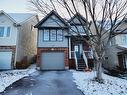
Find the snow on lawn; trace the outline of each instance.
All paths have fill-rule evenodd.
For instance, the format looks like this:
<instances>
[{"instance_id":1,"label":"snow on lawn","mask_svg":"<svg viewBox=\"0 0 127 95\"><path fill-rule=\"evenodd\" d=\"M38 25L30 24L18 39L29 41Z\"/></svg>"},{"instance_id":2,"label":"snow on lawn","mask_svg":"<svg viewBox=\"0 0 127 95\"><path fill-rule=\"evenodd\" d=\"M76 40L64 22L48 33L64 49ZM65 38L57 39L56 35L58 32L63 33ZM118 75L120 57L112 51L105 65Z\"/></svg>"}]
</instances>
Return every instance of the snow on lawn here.
<instances>
[{"instance_id":1,"label":"snow on lawn","mask_svg":"<svg viewBox=\"0 0 127 95\"><path fill-rule=\"evenodd\" d=\"M26 76L30 76L28 75L36 71L35 67L30 67L30 68L23 70L16 70L2 71L0 73L0 92L3 92L5 89L7 87L16 81Z\"/></svg>"},{"instance_id":2,"label":"snow on lawn","mask_svg":"<svg viewBox=\"0 0 127 95\"><path fill-rule=\"evenodd\" d=\"M92 80L95 76L95 72L86 72L72 71L73 73L74 82L76 83L78 89L79 89L86 95L127 95L127 80L122 79L115 77L109 76L105 74L103 74L104 84L99 84L99 83Z\"/></svg>"}]
</instances>

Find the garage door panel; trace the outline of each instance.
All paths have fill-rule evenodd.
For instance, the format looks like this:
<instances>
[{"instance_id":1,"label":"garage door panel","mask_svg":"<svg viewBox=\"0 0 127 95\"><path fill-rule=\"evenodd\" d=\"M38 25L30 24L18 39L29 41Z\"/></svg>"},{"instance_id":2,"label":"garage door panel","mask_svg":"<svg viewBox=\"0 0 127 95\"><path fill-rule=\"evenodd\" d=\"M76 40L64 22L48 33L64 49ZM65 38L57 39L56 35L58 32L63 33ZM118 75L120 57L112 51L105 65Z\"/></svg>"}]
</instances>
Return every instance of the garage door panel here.
<instances>
[{"instance_id":1,"label":"garage door panel","mask_svg":"<svg viewBox=\"0 0 127 95\"><path fill-rule=\"evenodd\" d=\"M0 67L1 71L3 69L11 69L11 62L12 56L12 52L0 52Z\"/></svg>"},{"instance_id":2,"label":"garage door panel","mask_svg":"<svg viewBox=\"0 0 127 95\"><path fill-rule=\"evenodd\" d=\"M45 53L42 53L41 58L41 68L44 70L59 70L64 69L65 65L64 67L64 52L49 52Z\"/></svg>"}]
</instances>

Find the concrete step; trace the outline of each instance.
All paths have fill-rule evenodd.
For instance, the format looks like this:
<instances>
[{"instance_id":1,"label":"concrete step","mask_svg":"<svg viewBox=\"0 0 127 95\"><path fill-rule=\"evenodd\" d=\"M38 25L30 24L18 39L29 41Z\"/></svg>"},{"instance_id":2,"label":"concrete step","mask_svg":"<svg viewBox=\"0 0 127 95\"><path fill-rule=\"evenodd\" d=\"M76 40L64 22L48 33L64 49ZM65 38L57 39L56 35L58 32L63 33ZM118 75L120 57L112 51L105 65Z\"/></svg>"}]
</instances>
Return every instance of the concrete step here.
<instances>
[{"instance_id":1,"label":"concrete step","mask_svg":"<svg viewBox=\"0 0 127 95\"><path fill-rule=\"evenodd\" d=\"M83 63L79 63L78 66L87 66Z\"/></svg>"},{"instance_id":2,"label":"concrete step","mask_svg":"<svg viewBox=\"0 0 127 95\"><path fill-rule=\"evenodd\" d=\"M82 68L78 68L77 71L84 71L84 67L82 70Z\"/></svg>"},{"instance_id":3,"label":"concrete step","mask_svg":"<svg viewBox=\"0 0 127 95\"><path fill-rule=\"evenodd\" d=\"M86 67L86 65L78 65L78 67Z\"/></svg>"},{"instance_id":4,"label":"concrete step","mask_svg":"<svg viewBox=\"0 0 127 95\"><path fill-rule=\"evenodd\" d=\"M84 63L84 61L85 60L82 59L78 60L78 63Z\"/></svg>"},{"instance_id":5,"label":"concrete step","mask_svg":"<svg viewBox=\"0 0 127 95\"><path fill-rule=\"evenodd\" d=\"M84 70L86 68L84 67L78 67L78 69L80 69Z\"/></svg>"}]
</instances>

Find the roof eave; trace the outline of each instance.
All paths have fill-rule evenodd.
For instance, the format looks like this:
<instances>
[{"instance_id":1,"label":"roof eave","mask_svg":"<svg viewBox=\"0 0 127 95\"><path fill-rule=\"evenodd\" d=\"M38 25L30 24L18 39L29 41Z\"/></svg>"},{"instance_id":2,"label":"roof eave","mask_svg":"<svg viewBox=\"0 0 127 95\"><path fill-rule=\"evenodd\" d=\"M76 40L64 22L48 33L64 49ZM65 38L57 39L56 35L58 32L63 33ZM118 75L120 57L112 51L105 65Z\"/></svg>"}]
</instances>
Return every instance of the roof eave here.
<instances>
[{"instance_id":1,"label":"roof eave","mask_svg":"<svg viewBox=\"0 0 127 95\"><path fill-rule=\"evenodd\" d=\"M18 24L14 19L5 12L2 10L0 12L1 15L3 13L5 15L14 23Z\"/></svg>"},{"instance_id":2,"label":"roof eave","mask_svg":"<svg viewBox=\"0 0 127 95\"><path fill-rule=\"evenodd\" d=\"M34 27L37 28L43 23L53 14L59 18L65 25L65 26L69 27L68 23L62 18L53 10L48 14L47 15L47 16L43 18L40 22L35 25Z\"/></svg>"}]
</instances>

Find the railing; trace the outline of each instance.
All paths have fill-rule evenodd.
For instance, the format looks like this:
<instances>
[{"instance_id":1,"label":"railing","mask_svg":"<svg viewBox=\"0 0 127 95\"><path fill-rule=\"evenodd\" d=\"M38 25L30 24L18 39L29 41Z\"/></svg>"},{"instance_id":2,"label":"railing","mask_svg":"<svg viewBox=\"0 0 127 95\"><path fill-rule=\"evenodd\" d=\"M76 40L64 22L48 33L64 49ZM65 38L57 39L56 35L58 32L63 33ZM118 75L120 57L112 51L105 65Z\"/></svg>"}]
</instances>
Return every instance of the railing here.
<instances>
[{"instance_id":1,"label":"railing","mask_svg":"<svg viewBox=\"0 0 127 95\"><path fill-rule=\"evenodd\" d=\"M71 59L74 59L74 52L76 51L71 51Z\"/></svg>"},{"instance_id":2,"label":"railing","mask_svg":"<svg viewBox=\"0 0 127 95\"><path fill-rule=\"evenodd\" d=\"M91 51L84 51L85 54L88 59L93 59L93 52Z\"/></svg>"},{"instance_id":3,"label":"railing","mask_svg":"<svg viewBox=\"0 0 127 95\"><path fill-rule=\"evenodd\" d=\"M87 68L88 68L88 59L93 59L93 52L91 51L83 51L82 55L83 53L83 58ZM77 68L78 70L78 63L77 56L75 51L71 51L71 59L75 59L76 70Z\"/></svg>"},{"instance_id":4,"label":"railing","mask_svg":"<svg viewBox=\"0 0 127 95\"><path fill-rule=\"evenodd\" d=\"M78 69L78 65L76 52L74 50L74 56L76 67L76 71Z\"/></svg>"},{"instance_id":5,"label":"railing","mask_svg":"<svg viewBox=\"0 0 127 95\"><path fill-rule=\"evenodd\" d=\"M83 51L85 54L86 58L91 59L93 59L93 52L91 51ZM71 51L71 59L74 59L74 52L76 51Z\"/></svg>"},{"instance_id":6,"label":"railing","mask_svg":"<svg viewBox=\"0 0 127 95\"><path fill-rule=\"evenodd\" d=\"M88 67L88 62L85 52L83 50L83 58L85 62L87 69Z\"/></svg>"}]
</instances>

